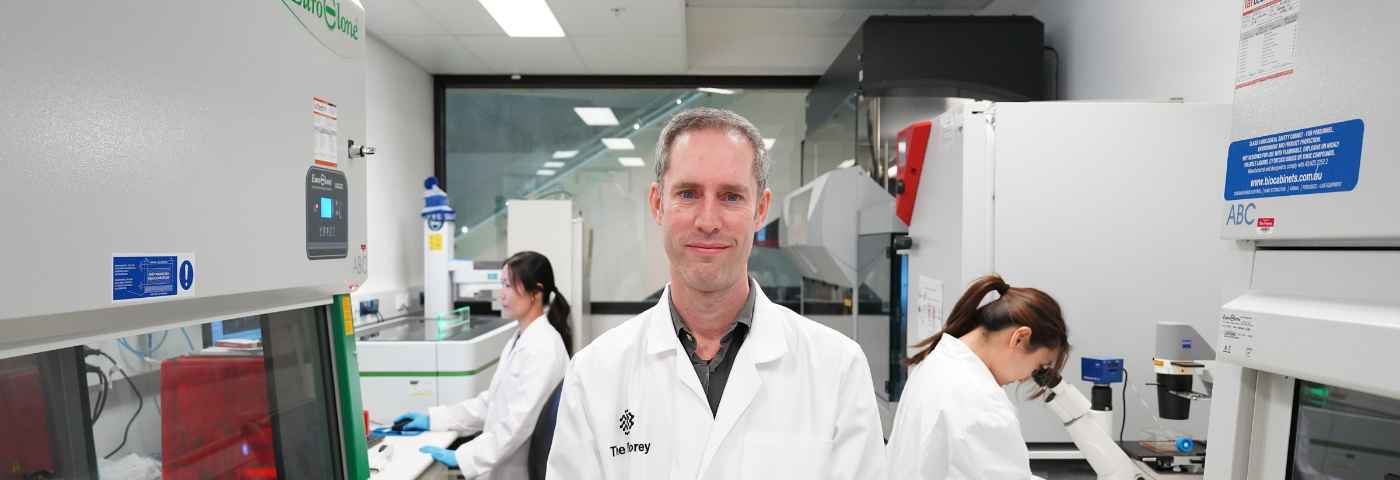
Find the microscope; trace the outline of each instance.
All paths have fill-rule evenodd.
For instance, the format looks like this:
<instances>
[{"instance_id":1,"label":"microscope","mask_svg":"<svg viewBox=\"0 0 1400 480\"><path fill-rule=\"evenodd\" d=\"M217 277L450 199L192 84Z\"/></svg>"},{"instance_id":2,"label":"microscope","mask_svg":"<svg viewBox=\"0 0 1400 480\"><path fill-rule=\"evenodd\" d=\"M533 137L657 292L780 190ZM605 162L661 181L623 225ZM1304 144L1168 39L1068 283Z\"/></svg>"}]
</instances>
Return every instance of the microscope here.
<instances>
[{"instance_id":1,"label":"microscope","mask_svg":"<svg viewBox=\"0 0 1400 480\"><path fill-rule=\"evenodd\" d=\"M1136 480L1146 478L1114 440L1110 431L1111 417L1111 390L1108 384L1113 382L1115 374L1118 382L1122 382L1122 359L1098 359L1085 357L1081 360L1086 380L1094 383L1092 402L1069 383L1063 382L1059 372L1048 368L1037 369L1032 378L1038 385L1047 389L1043 399L1049 409L1062 421L1072 440L1096 473L1099 480Z\"/></svg>"},{"instance_id":2,"label":"microscope","mask_svg":"<svg viewBox=\"0 0 1400 480\"><path fill-rule=\"evenodd\" d=\"M1110 384L1124 382L1123 359L1084 357L1081 361L1082 379L1093 384L1091 401L1077 389L1063 381L1059 373L1048 368L1036 371L1032 377L1038 385L1048 390L1042 401L1063 422L1073 441L1101 480L1125 480L1146 478L1134 465L1133 459L1139 460L1156 471L1184 473L1200 473L1204 470L1205 444L1185 437L1168 442L1115 442L1111 432L1112 408L1112 392ZM1184 420L1190 417L1191 402L1208 398L1213 385L1202 361L1214 360L1215 353L1194 328L1184 323L1159 322L1157 326L1154 369L1159 407L1159 418L1174 420ZM1201 375L1205 393L1194 391L1196 375Z\"/></svg>"},{"instance_id":3,"label":"microscope","mask_svg":"<svg viewBox=\"0 0 1400 480\"><path fill-rule=\"evenodd\" d=\"M1157 387L1158 418L1170 420L1187 420L1190 415L1192 402L1210 398L1213 383L1205 364L1200 362L1215 360L1215 352L1193 327L1184 323L1158 322L1156 333L1156 354L1153 360L1155 382L1148 385ZM1205 444L1185 436L1169 442L1130 442L1123 445L1124 450L1133 458L1140 460L1157 471L1184 473L1202 473L1205 462ZM1195 391L1195 378L1200 377L1204 392Z\"/></svg>"}]
</instances>

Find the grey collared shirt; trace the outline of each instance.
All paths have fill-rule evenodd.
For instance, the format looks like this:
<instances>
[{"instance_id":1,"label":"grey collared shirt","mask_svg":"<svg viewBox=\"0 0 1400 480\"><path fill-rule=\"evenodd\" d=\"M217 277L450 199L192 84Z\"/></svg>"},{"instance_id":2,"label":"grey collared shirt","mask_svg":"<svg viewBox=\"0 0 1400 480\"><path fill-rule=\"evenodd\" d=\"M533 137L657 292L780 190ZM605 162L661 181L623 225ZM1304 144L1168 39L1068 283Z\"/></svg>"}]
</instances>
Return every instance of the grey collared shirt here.
<instances>
[{"instance_id":1,"label":"grey collared shirt","mask_svg":"<svg viewBox=\"0 0 1400 480\"><path fill-rule=\"evenodd\" d=\"M700 358L697 354L697 342L693 335L685 325L673 301L668 294L668 302L674 327L696 373L702 389L706 394L712 415L716 414L726 384L736 356L752 326L755 305L757 284L750 279L750 289L746 302L740 309L736 320L720 341L720 346L714 357L707 361Z\"/></svg>"}]
</instances>

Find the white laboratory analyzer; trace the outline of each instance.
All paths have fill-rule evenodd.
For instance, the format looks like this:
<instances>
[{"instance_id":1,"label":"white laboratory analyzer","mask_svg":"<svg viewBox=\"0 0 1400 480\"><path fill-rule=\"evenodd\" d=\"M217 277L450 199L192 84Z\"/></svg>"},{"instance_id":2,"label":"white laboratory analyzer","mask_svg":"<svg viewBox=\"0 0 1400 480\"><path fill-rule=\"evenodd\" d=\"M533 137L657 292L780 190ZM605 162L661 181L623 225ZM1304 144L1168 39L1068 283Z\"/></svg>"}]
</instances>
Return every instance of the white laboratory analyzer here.
<instances>
[{"instance_id":1,"label":"white laboratory analyzer","mask_svg":"<svg viewBox=\"0 0 1400 480\"><path fill-rule=\"evenodd\" d=\"M368 471L348 296L367 279L366 165L374 161L366 144L366 14L358 1L188 2L159 0L138 2L10 2L0 17L0 106L0 215L8 226L0 241L6 275L0 278L0 384L0 470L6 478L366 478Z\"/></svg>"},{"instance_id":2,"label":"white laboratory analyzer","mask_svg":"<svg viewBox=\"0 0 1400 480\"><path fill-rule=\"evenodd\" d=\"M1394 372L1400 335L1400 220L1394 210L1400 199L1400 90L1400 65L1391 60L1400 37L1393 22L1400 14L1400 3L1378 0L1339 3L1285 0L1269 2L1243 2L1229 146L1222 160L1226 179L1210 198L1218 204L1214 221L1224 243L1240 249L1246 257L1225 277L1233 291L1228 301L1213 315L1217 356L1206 471L1206 479L1400 479L1400 376Z\"/></svg>"}]
</instances>

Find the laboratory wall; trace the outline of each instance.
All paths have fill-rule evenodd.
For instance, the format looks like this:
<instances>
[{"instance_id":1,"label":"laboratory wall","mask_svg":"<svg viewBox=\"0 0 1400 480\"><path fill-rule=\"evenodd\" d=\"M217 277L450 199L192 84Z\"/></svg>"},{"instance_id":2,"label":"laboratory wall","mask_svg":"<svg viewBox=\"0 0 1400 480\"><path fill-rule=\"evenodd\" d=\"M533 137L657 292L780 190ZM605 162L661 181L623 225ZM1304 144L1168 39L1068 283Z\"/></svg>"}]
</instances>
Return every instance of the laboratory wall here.
<instances>
[{"instance_id":1,"label":"laboratory wall","mask_svg":"<svg viewBox=\"0 0 1400 480\"><path fill-rule=\"evenodd\" d=\"M1094 0L1063 0L1040 3L1036 16L1045 24L1046 43L1057 50L1061 58L1059 96L1067 100L1110 99L1161 99L1180 97L1193 102L1231 103L1232 99L1236 50L1241 2L1213 0L1186 0L1174 2L1125 2Z\"/></svg>"},{"instance_id":2,"label":"laboratory wall","mask_svg":"<svg viewBox=\"0 0 1400 480\"><path fill-rule=\"evenodd\" d=\"M433 126L432 77L371 34L367 43L367 144L377 147L377 152L367 163L368 230L369 278L353 295L357 301L373 298L380 299L380 313L387 318L401 314L398 303L408 297L411 310L418 308L416 291L423 285L423 271L421 221L418 214L422 207L423 180L433 174Z\"/></svg>"}]
</instances>

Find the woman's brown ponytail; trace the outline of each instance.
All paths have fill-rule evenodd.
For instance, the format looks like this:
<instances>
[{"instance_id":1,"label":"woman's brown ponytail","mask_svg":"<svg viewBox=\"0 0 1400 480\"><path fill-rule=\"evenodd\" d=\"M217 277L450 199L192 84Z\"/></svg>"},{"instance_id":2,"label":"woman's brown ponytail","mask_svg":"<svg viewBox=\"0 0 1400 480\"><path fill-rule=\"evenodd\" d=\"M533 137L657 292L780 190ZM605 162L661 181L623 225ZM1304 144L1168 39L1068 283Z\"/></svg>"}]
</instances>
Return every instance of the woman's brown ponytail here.
<instances>
[{"instance_id":1,"label":"woman's brown ponytail","mask_svg":"<svg viewBox=\"0 0 1400 480\"><path fill-rule=\"evenodd\" d=\"M906 361L908 365L920 364L934 349L944 333L958 338L982 326L992 333L1006 328L1024 326L1031 328L1032 334L1029 344L1032 348L1058 348L1061 354L1055 366L1057 371L1063 368L1069 349L1066 326L1058 303L1046 293L1033 288L1011 288L999 275L987 275L974 281L954 306L943 329L913 346L920 351ZM999 298L979 307L985 297L993 291L999 292Z\"/></svg>"}]
</instances>

